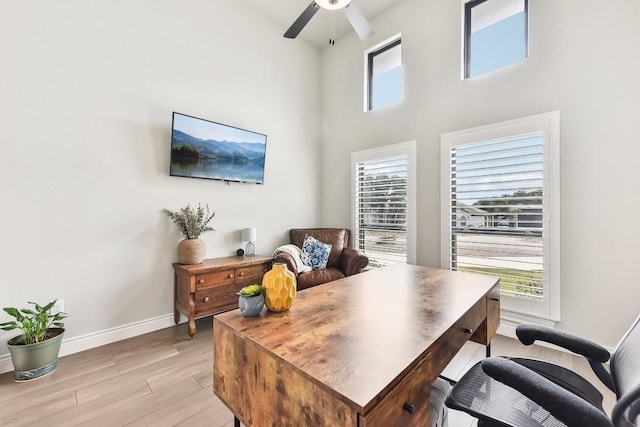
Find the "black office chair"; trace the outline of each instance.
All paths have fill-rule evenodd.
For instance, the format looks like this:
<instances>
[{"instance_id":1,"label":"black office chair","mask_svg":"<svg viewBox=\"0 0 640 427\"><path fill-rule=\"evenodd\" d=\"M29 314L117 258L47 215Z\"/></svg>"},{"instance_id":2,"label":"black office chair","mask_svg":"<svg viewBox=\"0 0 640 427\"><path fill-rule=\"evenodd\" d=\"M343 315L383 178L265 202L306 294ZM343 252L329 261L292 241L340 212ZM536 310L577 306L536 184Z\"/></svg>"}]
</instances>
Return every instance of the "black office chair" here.
<instances>
[{"instance_id":1,"label":"black office chair","mask_svg":"<svg viewBox=\"0 0 640 427\"><path fill-rule=\"evenodd\" d=\"M640 317L638 317L619 343L612 355L604 348L587 340L547 328L529 325L517 326L516 333L522 344L530 345L539 340L557 345L586 358L599 379L615 393L617 400L610 419L603 409L601 393L590 383L574 372L562 367L538 360L517 358L492 357L483 360L472 367L451 390L445 402L449 408L464 411L477 418L479 427L528 427L532 426L603 427L637 427L640 408ZM603 366L610 358L610 372Z\"/></svg>"}]
</instances>

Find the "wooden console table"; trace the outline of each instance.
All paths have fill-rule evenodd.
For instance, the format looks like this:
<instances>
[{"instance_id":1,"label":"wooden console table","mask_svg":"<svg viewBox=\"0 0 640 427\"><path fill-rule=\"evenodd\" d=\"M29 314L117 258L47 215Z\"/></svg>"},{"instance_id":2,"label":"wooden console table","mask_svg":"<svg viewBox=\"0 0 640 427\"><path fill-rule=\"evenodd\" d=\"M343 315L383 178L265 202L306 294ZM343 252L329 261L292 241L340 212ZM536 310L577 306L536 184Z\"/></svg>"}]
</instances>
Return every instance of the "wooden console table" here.
<instances>
[{"instance_id":1,"label":"wooden console table","mask_svg":"<svg viewBox=\"0 0 640 427\"><path fill-rule=\"evenodd\" d=\"M281 313L263 312L260 317L246 318L237 309L214 317L213 390L222 401L245 426L348 426L352 427L391 426L423 426L429 424L429 403L431 384L468 339L489 344L498 326L500 301L498 278L484 275L456 272L404 264L398 264L347 277L299 292L291 309Z\"/></svg>"},{"instance_id":2,"label":"wooden console table","mask_svg":"<svg viewBox=\"0 0 640 427\"><path fill-rule=\"evenodd\" d=\"M264 273L270 269L272 261L270 257L256 256L249 256L243 257L233 256L204 260L202 264L188 265L174 263L174 321L178 325L181 313L188 317L188 331L191 338L196 333L195 319L211 315L215 313L237 308L238 297L237 292L244 286L255 283L261 284Z\"/></svg>"}]
</instances>

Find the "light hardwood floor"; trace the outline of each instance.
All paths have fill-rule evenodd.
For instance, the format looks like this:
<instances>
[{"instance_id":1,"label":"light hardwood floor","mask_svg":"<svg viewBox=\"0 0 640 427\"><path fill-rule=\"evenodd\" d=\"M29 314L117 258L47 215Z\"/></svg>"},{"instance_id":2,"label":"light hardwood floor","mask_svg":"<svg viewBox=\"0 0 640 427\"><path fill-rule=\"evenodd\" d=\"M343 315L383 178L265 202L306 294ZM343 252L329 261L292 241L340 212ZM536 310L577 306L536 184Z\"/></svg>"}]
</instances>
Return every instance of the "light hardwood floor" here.
<instances>
[{"instance_id":1,"label":"light hardwood floor","mask_svg":"<svg viewBox=\"0 0 640 427\"><path fill-rule=\"evenodd\" d=\"M46 377L26 383L14 383L12 372L0 375L0 426L193 426L230 427L234 424L232 414L212 393L212 317L197 320L197 332L192 340L188 339L186 325L181 325L60 358L58 369ZM493 355L523 355L547 359L576 370L595 384L599 384L585 361L567 354L539 346L524 347L514 340L497 335L493 343ZM456 379L469 367L484 356L484 347L473 343L468 343L444 371L445 376ZM466 414L450 411L449 427L469 427L475 424ZM606 408L609 412L614 400L612 393L604 391Z\"/></svg>"}]
</instances>

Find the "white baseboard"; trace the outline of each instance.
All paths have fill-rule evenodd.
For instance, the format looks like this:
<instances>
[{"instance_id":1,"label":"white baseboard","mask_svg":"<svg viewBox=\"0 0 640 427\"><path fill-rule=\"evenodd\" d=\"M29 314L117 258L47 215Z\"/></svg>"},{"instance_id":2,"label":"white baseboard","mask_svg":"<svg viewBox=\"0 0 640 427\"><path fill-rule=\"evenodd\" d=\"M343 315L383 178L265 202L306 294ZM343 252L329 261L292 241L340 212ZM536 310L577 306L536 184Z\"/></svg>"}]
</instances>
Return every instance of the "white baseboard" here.
<instances>
[{"instance_id":1,"label":"white baseboard","mask_svg":"<svg viewBox=\"0 0 640 427\"><path fill-rule=\"evenodd\" d=\"M173 326L175 325L173 313L117 327L106 330L88 334L82 336L65 339L61 342L60 356L63 356L86 350L147 333ZM0 354L0 373L8 372L13 370L10 353Z\"/></svg>"},{"instance_id":2,"label":"white baseboard","mask_svg":"<svg viewBox=\"0 0 640 427\"><path fill-rule=\"evenodd\" d=\"M515 325L505 325L505 324L501 322L496 332L497 334L511 338L517 339L515 332Z\"/></svg>"}]
</instances>

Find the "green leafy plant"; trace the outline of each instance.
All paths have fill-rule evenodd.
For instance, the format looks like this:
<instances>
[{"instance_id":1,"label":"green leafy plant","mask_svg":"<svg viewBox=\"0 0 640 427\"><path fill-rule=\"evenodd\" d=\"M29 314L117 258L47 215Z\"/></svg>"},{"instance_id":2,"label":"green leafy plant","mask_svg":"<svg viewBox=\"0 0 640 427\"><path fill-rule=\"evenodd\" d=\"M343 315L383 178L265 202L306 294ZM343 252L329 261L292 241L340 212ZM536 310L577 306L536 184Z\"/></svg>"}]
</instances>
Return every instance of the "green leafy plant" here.
<instances>
[{"instance_id":1,"label":"green leafy plant","mask_svg":"<svg viewBox=\"0 0 640 427\"><path fill-rule=\"evenodd\" d=\"M197 239L203 232L210 231L215 231L215 229L207 225L215 215L215 211L211 214L208 205L206 205L206 211L199 203L197 208L193 209L189 204L184 208L183 208L178 211L173 211L166 209L163 210L178 227L180 231L186 239Z\"/></svg>"},{"instance_id":2,"label":"green leafy plant","mask_svg":"<svg viewBox=\"0 0 640 427\"><path fill-rule=\"evenodd\" d=\"M260 285L256 284L253 284L246 286L241 289L236 293L239 295L245 297L251 297L260 295L262 292L262 288Z\"/></svg>"},{"instance_id":3,"label":"green leafy plant","mask_svg":"<svg viewBox=\"0 0 640 427\"><path fill-rule=\"evenodd\" d=\"M32 344L40 342L44 340L48 329L52 326L63 327L61 320L66 318L66 313L60 312L53 314L50 312L57 300L55 300L44 306L42 306L34 302L28 303L34 305L35 310L26 308L22 309L18 309L13 307L5 307L2 309L16 320L0 323L0 329L7 331L18 329L22 330L23 336L24 344Z\"/></svg>"}]
</instances>

